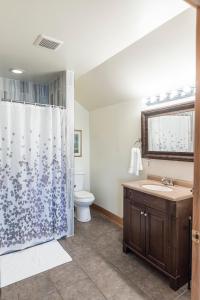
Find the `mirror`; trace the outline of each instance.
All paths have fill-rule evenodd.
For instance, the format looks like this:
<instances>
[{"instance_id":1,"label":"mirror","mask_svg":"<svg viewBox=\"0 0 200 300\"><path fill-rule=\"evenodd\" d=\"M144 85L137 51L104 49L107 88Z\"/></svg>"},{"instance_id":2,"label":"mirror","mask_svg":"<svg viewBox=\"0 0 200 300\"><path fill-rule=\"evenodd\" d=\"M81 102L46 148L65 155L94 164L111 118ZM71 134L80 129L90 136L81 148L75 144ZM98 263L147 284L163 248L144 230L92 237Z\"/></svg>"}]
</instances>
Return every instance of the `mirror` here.
<instances>
[{"instance_id":1,"label":"mirror","mask_svg":"<svg viewBox=\"0 0 200 300\"><path fill-rule=\"evenodd\" d=\"M146 111L142 112L142 152L144 158L150 158L178 160L193 161L194 143L194 121L195 117L194 112L194 103L188 103L176 106L172 106L154 110Z\"/></svg>"}]
</instances>

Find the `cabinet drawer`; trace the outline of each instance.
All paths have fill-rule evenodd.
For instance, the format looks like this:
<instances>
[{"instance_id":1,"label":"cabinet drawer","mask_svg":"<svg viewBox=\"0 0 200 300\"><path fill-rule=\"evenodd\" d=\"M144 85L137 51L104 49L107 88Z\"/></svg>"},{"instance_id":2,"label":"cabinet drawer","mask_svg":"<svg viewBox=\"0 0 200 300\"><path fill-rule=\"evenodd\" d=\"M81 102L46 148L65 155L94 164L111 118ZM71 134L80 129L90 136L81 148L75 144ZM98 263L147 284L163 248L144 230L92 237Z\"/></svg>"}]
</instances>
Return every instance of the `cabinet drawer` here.
<instances>
[{"instance_id":1,"label":"cabinet drawer","mask_svg":"<svg viewBox=\"0 0 200 300\"><path fill-rule=\"evenodd\" d=\"M129 199L129 200L133 199L134 195L134 191L132 189L126 188L124 190L124 194L125 198Z\"/></svg>"},{"instance_id":2,"label":"cabinet drawer","mask_svg":"<svg viewBox=\"0 0 200 300\"><path fill-rule=\"evenodd\" d=\"M125 198L129 199L132 203L133 201L135 205L140 204L144 205L150 208L156 209L161 211L166 212L168 211L168 200L167 200L154 196L141 192L127 188L126 187L124 192L125 194Z\"/></svg>"},{"instance_id":3,"label":"cabinet drawer","mask_svg":"<svg viewBox=\"0 0 200 300\"><path fill-rule=\"evenodd\" d=\"M149 195L145 193L142 193L137 191L133 191L133 199L136 201L138 201L145 205L145 206L159 210L163 212L167 212L168 202L167 200L159 198L159 197Z\"/></svg>"},{"instance_id":4,"label":"cabinet drawer","mask_svg":"<svg viewBox=\"0 0 200 300\"><path fill-rule=\"evenodd\" d=\"M127 188L125 188L124 191L124 196L125 198L135 202L135 201L139 203L144 204L145 200L143 194L144 193L138 192L137 191Z\"/></svg>"},{"instance_id":5,"label":"cabinet drawer","mask_svg":"<svg viewBox=\"0 0 200 300\"><path fill-rule=\"evenodd\" d=\"M155 196L147 195L149 194L144 194L145 201L145 205L150 208L151 208L165 212L169 211L168 210L168 202L169 204L168 200L163 199Z\"/></svg>"}]
</instances>

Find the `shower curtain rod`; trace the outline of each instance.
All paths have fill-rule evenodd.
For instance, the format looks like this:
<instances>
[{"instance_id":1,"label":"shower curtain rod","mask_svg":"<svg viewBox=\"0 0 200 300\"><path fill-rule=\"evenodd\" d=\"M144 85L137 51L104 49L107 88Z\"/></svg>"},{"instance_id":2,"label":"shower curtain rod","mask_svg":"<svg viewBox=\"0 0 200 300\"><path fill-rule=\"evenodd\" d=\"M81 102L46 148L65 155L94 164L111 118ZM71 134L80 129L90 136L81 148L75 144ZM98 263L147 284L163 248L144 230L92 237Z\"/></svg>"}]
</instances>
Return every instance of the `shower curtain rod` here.
<instances>
[{"instance_id":1,"label":"shower curtain rod","mask_svg":"<svg viewBox=\"0 0 200 300\"><path fill-rule=\"evenodd\" d=\"M1 101L14 103L25 104L36 106L47 107L57 108L66 109L66 107L62 106L47 104L38 103L34 103L22 101L13 100L9 99L2 98Z\"/></svg>"}]
</instances>

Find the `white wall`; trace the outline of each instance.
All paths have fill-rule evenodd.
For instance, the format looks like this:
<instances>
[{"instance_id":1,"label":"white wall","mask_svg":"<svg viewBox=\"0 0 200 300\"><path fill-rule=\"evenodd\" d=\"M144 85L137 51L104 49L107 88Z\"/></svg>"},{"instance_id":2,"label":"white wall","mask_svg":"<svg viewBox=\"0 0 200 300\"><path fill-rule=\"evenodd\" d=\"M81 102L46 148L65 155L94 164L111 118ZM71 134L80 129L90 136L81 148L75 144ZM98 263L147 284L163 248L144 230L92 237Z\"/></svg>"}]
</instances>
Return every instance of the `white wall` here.
<instances>
[{"instance_id":1,"label":"white wall","mask_svg":"<svg viewBox=\"0 0 200 300\"><path fill-rule=\"evenodd\" d=\"M86 190L90 190L90 145L89 124L89 112L82 106L77 102L75 100L75 129L82 130L82 157L75 157L75 172L83 172L86 174L85 177L85 186Z\"/></svg>"},{"instance_id":2,"label":"white wall","mask_svg":"<svg viewBox=\"0 0 200 300\"><path fill-rule=\"evenodd\" d=\"M130 156L130 150L137 138L141 136L141 124L140 119L142 107L141 101L136 101L134 102L127 102L101 108L94 111L90 112L90 123L91 155L91 189L96 197L96 203L106 209L117 215L122 216L123 211L122 192L121 183L127 180L133 180L146 177L147 173L163 176L169 176L176 178L188 180L192 180L193 176L193 163L157 160L144 160L144 171L139 178L129 175L128 171Z\"/></svg>"}]
</instances>

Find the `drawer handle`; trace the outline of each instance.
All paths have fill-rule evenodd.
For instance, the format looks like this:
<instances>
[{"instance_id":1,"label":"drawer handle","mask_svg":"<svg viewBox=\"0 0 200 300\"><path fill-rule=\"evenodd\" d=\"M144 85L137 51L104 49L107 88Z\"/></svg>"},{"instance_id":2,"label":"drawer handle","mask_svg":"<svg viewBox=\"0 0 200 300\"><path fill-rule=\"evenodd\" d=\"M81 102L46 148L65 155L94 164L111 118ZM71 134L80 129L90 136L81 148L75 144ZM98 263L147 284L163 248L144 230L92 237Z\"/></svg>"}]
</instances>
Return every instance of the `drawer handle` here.
<instances>
[{"instance_id":1,"label":"drawer handle","mask_svg":"<svg viewBox=\"0 0 200 300\"><path fill-rule=\"evenodd\" d=\"M144 212L142 210L140 214L143 215L144 215Z\"/></svg>"},{"instance_id":2,"label":"drawer handle","mask_svg":"<svg viewBox=\"0 0 200 300\"><path fill-rule=\"evenodd\" d=\"M146 213L143 215L146 217L149 215Z\"/></svg>"}]
</instances>

